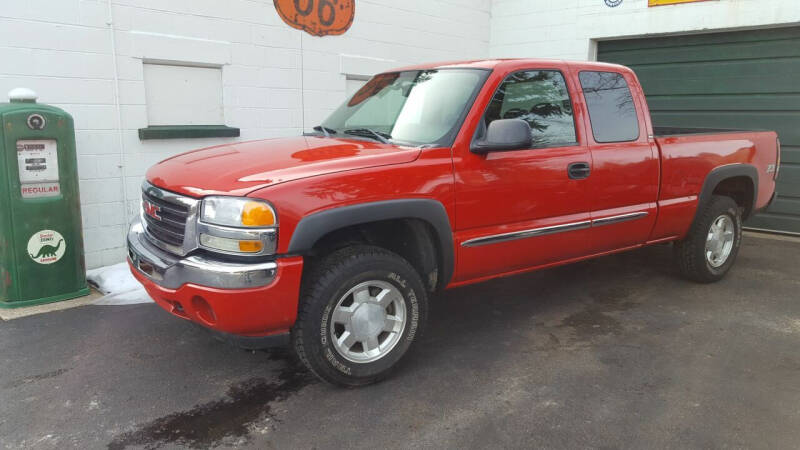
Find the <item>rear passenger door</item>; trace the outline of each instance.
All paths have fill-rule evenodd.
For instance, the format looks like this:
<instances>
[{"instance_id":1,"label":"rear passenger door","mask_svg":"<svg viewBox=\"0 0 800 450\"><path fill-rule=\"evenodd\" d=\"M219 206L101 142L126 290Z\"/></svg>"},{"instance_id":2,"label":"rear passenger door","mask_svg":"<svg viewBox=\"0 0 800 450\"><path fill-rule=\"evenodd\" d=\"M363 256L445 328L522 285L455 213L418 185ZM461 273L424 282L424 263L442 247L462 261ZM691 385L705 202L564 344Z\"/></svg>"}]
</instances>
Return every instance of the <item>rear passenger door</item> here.
<instances>
[{"instance_id":1,"label":"rear passenger door","mask_svg":"<svg viewBox=\"0 0 800 450\"><path fill-rule=\"evenodd\" d=\"M586 105L585 118L586 133L589 139L593 164L589 185L592 224L591 243L592 253L612 251L637 245L646 242L656 220L659 179L659 168L658 151L647 131L646 110L639 104L640 96L634 96L632 92L641 92L635 77L628 71L619 72L578 69L576 75Z\"/></svg>"}]
</instances>

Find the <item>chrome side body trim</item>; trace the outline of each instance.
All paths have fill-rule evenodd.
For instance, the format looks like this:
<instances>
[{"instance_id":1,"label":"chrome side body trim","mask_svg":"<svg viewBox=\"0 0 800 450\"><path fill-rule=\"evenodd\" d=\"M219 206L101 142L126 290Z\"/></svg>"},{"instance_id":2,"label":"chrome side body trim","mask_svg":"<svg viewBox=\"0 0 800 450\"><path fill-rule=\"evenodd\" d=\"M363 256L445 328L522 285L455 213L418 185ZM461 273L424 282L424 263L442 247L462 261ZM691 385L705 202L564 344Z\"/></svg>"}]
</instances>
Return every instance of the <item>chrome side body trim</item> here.
<instances>
[{"instance_id":1,"label":"chrome side body trim","mask_svg":"<svg viewBox=\"0 0 800 450\"><path fill-rule=\"evenodd\" d=\"M273 282L277 273L277 263L272 261L253 263L234 263L217 260L200 255L181 257L166 252L155 246L146 237L141 222L137 221L131 227L127 236L129 258L130 262L137 271L160 286L169 289L177 289L188 283L219 289L245 289L265 286Z\"/></svg>"},{"instance_id":2,"label":"chrome side body trim","mask_svg":"<svg viewBox=\"0 0 800 450\"><path fill-rule=\"evenodd\" d=\"M471 239L463 242L461 245L465 247L473 247L515 240L577 230L591 228L591 220L584 221L532 229Z\"/></svg>"},{"instance_id":3,"label":"chrome side body trim","mask_svg":"<svg viewBox=\"0 0 800 450\"><path fill-rule=\"evenodd\" d=\"M646 216L650 213L642 211L642 212L631 213L598 219L570 223L559 225L524 230L516 232L506 233L471 239L460 243L464 247L474 247L509 241L578 230L599 226L610 225L638 219Z\"/></svg>"},{"instance_id":4,"label":"chrome side body trim","mask_svg":"<svg viewBox=\"0 0 800 450\"><path fill-rule=\"evenodd\" d=\"M642 211L643 212L638 212L614 216L604 218L600 219L594 219L592 222L592 226L599 226L615 224L638 219L649 215L649 213Z\"/></svg>"}]
</instances>

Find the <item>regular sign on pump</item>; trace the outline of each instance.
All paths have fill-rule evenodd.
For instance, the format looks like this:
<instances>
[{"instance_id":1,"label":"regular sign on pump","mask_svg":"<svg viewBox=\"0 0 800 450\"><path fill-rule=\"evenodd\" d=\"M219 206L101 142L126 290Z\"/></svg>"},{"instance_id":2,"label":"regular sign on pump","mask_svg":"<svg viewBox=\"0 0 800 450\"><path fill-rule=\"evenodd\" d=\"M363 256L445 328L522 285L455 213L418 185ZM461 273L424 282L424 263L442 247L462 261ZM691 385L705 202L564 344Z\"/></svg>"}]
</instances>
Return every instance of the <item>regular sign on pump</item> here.
<instances>
[{"instance_id":1,"label":"regular sign on pump","mask_svg":"<svg viewBox=\"0 0 800 450\"><path fill-rule=\"evenodd\" d=\"M26 198L57 197L60 193L57 144L55 140L19 140L16 145L18 158L19 176L21 187L21 197Z\"/></svg>"}]
</instances>

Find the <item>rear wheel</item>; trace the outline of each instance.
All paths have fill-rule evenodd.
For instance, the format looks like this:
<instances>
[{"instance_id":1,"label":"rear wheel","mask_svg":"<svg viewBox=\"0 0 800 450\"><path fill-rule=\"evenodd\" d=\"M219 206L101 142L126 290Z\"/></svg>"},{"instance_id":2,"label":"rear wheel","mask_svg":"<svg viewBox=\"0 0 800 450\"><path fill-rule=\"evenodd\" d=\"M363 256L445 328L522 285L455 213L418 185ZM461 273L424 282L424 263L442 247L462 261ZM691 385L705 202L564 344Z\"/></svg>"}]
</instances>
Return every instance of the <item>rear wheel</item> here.
<instances>
[{"instance_id":1,"label":"rear wheel","mask_svg":"<svg viewBox=\"0 0 800 450\"><path fill-rule=\"evenodd\" d=\"M715 195L699 214L695 222L684 240L675 244L675 259L679 269L684 276L695 281L708 283L722 279L732 266L738 253L741 242L742 232L742 221L739 207L734 200L728 197Z\"/></svg>"},{"instance_id":2,"label":"rear wheel","mask_svg":"<svg viewBox=\"0 0 800 450\"><path fill-rule=\"evenodd\" d=\"M294 347L300 358L313 373L323 380L337 385L358 386L373 383L389 375L420 335L427 315L427 298L420 276L409 263L398 255L377 247L367 246L357 246L337 251L317 262L305 278L298 318L292 333Z\"/></svg>"}]
</instances>

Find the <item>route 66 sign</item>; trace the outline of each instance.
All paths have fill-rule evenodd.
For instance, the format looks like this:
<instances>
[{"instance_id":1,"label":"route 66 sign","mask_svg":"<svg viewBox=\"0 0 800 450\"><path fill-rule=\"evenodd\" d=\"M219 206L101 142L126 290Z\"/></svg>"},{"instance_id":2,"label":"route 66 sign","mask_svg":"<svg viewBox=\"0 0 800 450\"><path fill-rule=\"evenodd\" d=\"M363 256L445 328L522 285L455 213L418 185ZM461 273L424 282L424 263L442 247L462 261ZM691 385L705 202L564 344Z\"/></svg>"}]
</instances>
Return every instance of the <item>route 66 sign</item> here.
<instances>
[{"instance_id":1,"label":"route 66 sign","mask_svg":"<svg viewBox=\"0 0 800 450\"><path fill-rule=\"evenodd\" d=\"M340 35L346 32L353 23L355 12L355 0L274 0L274 4L282 20L292 27L306 32L315 36Z\"/></svg>"}]
</instances>

